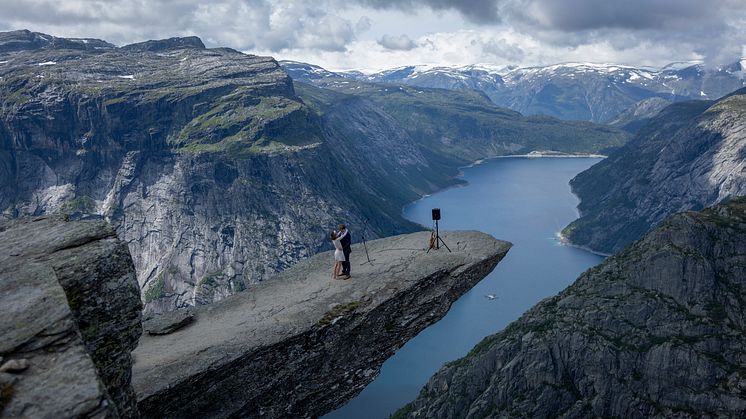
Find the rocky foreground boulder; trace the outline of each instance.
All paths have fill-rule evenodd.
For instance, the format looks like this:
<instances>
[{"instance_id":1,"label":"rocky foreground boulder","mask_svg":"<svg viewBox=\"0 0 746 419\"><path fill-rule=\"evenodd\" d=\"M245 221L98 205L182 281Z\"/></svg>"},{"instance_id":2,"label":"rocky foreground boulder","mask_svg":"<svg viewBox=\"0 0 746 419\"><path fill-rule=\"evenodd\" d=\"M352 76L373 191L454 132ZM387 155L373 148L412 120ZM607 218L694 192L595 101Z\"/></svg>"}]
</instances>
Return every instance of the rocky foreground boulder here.
<instances>
[{"instance_id":1,"label":"rocky foreground boulder","mask_svg":"<svg viewBox=\"0 0 746 419\"><path fill-rule=\"evenodd\" d=\"M746 198L701 211L673 215L645 237L586 273L559 295L542 301L503 331L484 340L465 357L446 366L433 376L416 400L400 410L395 416L417 418L547 417L745 417L746 411Z\"/></svg>"},{"instance_id":2,"label":"rocky foreground boulder","mask_svg":"<svg viewBox=\"0 0 746 419\"><path fill-rule=\"evenodd\" d=\"M0 222L0 366L0 417L137 417L138 413L131 381L131 354L141 334L141 310L140 293L133 264L126 244L118 240L114 230L104 222L66 222L60 218L39 218Z\"/></svg>"}]
</instances>

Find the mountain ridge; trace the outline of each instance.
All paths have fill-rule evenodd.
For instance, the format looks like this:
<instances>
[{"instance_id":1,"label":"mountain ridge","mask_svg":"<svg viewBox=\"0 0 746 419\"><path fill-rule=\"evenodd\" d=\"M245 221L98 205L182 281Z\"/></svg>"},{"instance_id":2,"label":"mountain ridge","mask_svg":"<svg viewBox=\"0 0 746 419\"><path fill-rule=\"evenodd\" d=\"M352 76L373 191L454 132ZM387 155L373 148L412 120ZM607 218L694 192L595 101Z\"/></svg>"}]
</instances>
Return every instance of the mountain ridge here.
<instances>
[{"instance_id":1,"label":"mountain ridge","mask_svg":"<svg viewBox=\"0 0 746 419\"><path fill-rule=\"evenodd\" d=\"M545 66L519 68L472 65L460 66L406 66L365 74L356 71L348 72L343 71L331 72L303 63L279 61L295 80L304 81L313 80L304 75L301 67L314 68L317 72L315 78L348 78L360 81L408 85L422 87L477 90L483 92L495 103L528 115L542 114L568 120L589 120L595 122L608 122L637 102L652 97L657 97L673 101L692 99L715 99L746 85L746 72L742 61L718 68L710 69L698 63L681 66L671 64L661 68L640 67L612 64L580 63L563 63Z\"/></svg>"},{"instance_id":2,"label":"mountain ridge","mask_svg":"<svg viewBox=\"0 0 746 419\"><path fill-rule=\"evenodd\" d=\"M83 43L58 41L44 47L0 53L0 212L5 217L62 213L72 218L103 218L115 225L119 237L130 245L147 312L159 312L216 301L276 274L294 263L329 247L328 230L343 221L351 226L355 240L416 231L423 227L403 219L400 207L424 195L457 183L458 167L480 158L514 152L553 149L594 152L623 144L628 138L624 132L592 124L529 119L493 104L479 93L425 89L375 93L378 87L365 83L370 99L348 91L296 86L273 58L248 55L226 48L203 48L198 38L174 38L136 43L134 47L80 48ZM0 34L5 41L53 37L13 32ZM448 118L455 127L441 128L438 117ZM525 130L538 136L510 136Z\"/></svg>"},{"instance_id":3,"label":"mountain ridge","mask_svg":"<svg viewBox=\"0 0 746 419\"><path fill-rule=\"evenodd\" d=\"M571 182L571 187L581 201L578 207L581 216L563 230L563 234L570 242L605 253L613 253L638 238L670 214L684 210L705 208L724 200L746 195L746 97L746 89L740 89L716 101L679 102L666 107L638 131L637 136L602 162L579 174Z\"/></svg>"}]
</instances>

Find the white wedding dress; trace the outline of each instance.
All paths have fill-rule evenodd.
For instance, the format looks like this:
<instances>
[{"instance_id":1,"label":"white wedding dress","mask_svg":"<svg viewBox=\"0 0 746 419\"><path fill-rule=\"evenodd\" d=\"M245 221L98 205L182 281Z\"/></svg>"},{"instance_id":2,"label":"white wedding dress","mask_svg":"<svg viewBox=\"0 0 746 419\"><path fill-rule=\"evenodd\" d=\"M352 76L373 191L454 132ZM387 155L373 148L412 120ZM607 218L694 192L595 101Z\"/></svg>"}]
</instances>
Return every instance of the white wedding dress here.
<instances>
[{"instance_id":1,"label":"white wedding dress","mask_svg":"<svg viewBox=\"0 0 746 419\"><path fill-rule=\"evenodd\" d=\"M335 261L340 261L344 262L345 258L342 245L341 244L341 236L340 238L333 240L334 245L336 249L334 253Z\"/></svg>"}]
</instances>

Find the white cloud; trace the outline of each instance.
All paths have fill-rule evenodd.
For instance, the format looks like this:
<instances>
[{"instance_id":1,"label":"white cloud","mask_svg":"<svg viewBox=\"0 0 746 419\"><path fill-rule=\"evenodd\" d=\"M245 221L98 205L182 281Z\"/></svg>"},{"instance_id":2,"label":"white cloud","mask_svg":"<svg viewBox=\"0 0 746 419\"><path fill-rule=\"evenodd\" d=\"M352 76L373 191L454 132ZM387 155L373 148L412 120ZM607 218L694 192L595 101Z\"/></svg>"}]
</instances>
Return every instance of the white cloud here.
<instances>
[{"instance_id":1,"label":"white cloud","mask_svg":"<svg viewBox=\"0 0 746 419\"><path fill-rule=\"evenodd\" d=\"M521 62L526 54L521 47L514 43L510 43L503 38L498 39L491 39L484 44L482 48L483 52L486 54L492 55L501 60L506 60L514 62Z\"/></svg>"},{"instance_id":2,"label":"white cloud","mask_svg":"<svg viewBox=\"0 0 746 419\"><path fill-rule=\"evenodd\" d=\"M28 29L58 36L79 37L98 37L119 45L149 39L191 35L200 36L210 46L226 46L243 50L256 49L275 52L290 49L311 49L331 51L343 51L346 45L354 39L352 24L347 20L308 1L296 0L216 0L208 2L197 0L172 0L158 1L136 0L68 0L64 1L40 0L0 0L0 30Z\"/></svg>"},{"instance_id":3,"label":"white cloud","mask_svg":"<svg viewBox=\"0 0 746 419\"><path fill-rule=\"evenodd\" d=\"M697 59L722 64L737 61L746 42L746 8L741 0L630 0L623 2L600 2L595 0L465 0L457 3L443 0L213 0L208 2L197 0L0 0L0 31L25 28L60 36L101 38L119 45L143 40L191 35L200 36L208 46L226 46L249 52L307 61L331 68L360 68L379 69L399 65L423 63L453 65L483 62L499 64L534 65L570 61L602 61L636 65L663 65L671 61Z\"/></svg>"}]
</instances>

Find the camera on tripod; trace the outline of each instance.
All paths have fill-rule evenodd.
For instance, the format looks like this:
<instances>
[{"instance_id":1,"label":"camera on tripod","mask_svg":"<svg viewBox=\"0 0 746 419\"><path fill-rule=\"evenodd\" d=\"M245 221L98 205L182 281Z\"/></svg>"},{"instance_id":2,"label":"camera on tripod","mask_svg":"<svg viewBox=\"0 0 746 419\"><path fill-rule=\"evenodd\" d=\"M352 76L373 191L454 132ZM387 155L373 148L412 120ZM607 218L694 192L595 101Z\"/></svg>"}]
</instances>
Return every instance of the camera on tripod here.
<instances>
[{"instance_id":1,"label":"camera on tripod","mask_svg":"<svg viewBox=\"0 0 746 419\"><path fill-rule=\"evenodd\" d=\"M434 230L431 235L430 244L427 253L433 248L439 251L441 242L445 246L448 251L451 252L451 250L445 242L439 235L439 222L441 219L441 208L432 208L432 219L434 222Z\"/></svg>"}]
</instances>

